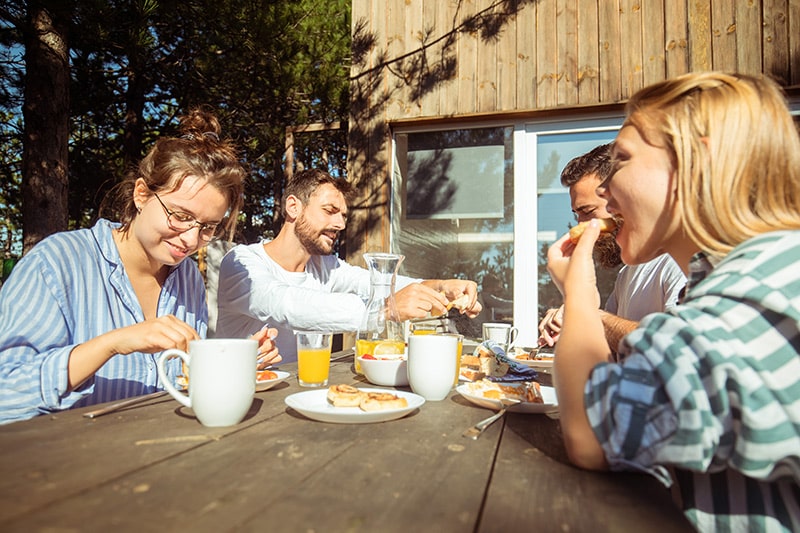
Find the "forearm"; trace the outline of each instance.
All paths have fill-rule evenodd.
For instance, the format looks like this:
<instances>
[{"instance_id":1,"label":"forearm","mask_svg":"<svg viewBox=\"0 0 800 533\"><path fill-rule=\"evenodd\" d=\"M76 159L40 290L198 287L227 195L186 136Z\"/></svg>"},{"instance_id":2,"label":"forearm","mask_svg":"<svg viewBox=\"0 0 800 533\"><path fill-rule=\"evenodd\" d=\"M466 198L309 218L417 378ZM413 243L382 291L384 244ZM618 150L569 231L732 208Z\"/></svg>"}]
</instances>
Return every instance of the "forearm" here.
<instances>
[{"instance_id":1,"label":"forearm","mask_svg":"<svg viewBox=\"0 0 800 533\"><path fill-rule=\"evenodd\" d=\"M74 347L69 356L68 369L68 378L69 390L73 391L96 373L99 368L115 355L113 340L114 332L101 335Z\"/></svg>"},{"instance_id":2,"label":"forearm","mask_svg":"<svg viewBox=\"0 0 800 533\"><path fill-rule=\"evenodd\" d=\"M592 429L585 411L584 398L584 388L592 370L597 364L607 361L610 355L603 325L596 308L586 303L581 296L572 299L566 298L564 308L564 324L556 349L554 380L559 402L561 424L567 452L572 462L581 467L591 469L606 469L607 466L603 452Z\"/></svg>"},{"instance_id":3,"label":"forearm","mask_svg":"<svg viewBox=\"0 0 800 533\"><path fill-rule=\"evenodd\" d=\"M616 315L600 310L600 316L609 348L612 352L616 352L620 342L623 338L638 327L638 322L625 319Z\"/></svg>"}]
</instances>

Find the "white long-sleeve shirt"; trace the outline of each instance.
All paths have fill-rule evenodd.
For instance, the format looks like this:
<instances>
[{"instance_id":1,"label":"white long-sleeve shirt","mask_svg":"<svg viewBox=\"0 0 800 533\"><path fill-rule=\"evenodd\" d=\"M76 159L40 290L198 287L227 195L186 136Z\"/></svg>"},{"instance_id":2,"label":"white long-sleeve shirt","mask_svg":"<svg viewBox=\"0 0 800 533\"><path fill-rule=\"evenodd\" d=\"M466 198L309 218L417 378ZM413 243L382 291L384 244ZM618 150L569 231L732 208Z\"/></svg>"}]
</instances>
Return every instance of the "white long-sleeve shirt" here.
<instances>
[{"instance_id":1,"label":"white long-sleeve shirt","mask_svg":"<svg viewBox=\"0 0 800 533\"><path fill-rule=\"evenodd\" d=\"M296 361L295 330L316 330L336 332L356 332L361 325L370 291L369 270L348 264L334 255L312 256L303 272L289 272L276 263L264 250L264 242L236 246L224 258L220 267L217 298L218 316L215 336L219 338L245 337L258 331L266 324L278 330L277 346L285 363ZM396 291L418 280L398 275L396 282Z\"/></svg>"}]
</instances>

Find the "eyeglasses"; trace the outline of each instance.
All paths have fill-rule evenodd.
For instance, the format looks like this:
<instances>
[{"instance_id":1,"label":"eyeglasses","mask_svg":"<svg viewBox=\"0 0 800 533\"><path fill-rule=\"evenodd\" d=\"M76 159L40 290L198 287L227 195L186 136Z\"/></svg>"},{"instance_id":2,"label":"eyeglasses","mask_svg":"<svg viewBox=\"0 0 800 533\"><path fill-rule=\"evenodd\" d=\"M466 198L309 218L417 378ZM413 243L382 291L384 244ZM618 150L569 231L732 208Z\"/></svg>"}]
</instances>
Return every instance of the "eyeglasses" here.
<instances>
[{"instance_id":1,"label":"eyeglasses","mask_svg":"<svg viewBox=\"0 0 800 533\"><path fill-rule=\"evenodd\" d=\"M157 194L153 193L156 198L159 202L167 215L167 224L173 230L182 233L189 231L195 227L199 227L199 237L203 242L208 242L216 238L219 227L219 223L202 223L192 216L186 213L182 212L171 211L163 202Z\"/></svg>"}]
</instances>

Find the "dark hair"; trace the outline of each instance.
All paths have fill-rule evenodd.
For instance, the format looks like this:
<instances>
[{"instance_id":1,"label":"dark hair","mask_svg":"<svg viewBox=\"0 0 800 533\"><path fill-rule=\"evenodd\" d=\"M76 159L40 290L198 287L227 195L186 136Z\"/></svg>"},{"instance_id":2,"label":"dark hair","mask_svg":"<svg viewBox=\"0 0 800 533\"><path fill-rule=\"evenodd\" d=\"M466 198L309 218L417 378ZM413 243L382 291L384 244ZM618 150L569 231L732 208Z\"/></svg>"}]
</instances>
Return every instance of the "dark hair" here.
<instances>
[{"instance_id":1,"label":"dark hair","mask_svg":"<svg viewBox=\"0 0 800 533\"><path fill-rule=\"evenodd\" d=\"M598 146L590 151L569 161L562 171L561 176L561 184L567 187L571 187L589 174L596 174L601 181L605 181L611 174L612 169L611 154L611 149L612 143L602 145Z\"/></svg>"},{"instance_id":2,"label":"dark hair","mask_svg":"<svg viewBox=\"0 0 800 533\"><path fill-rule=\"evenodd\" d=\"M320 187L326 184L330 184L343 194L347 203L350 200L354 191L349 182L345 179L332 177L329 173L318 169L309 169L298 172L288 182L285 188L282 199L282 209L284 217L286 216L285 206L288 196L295 196L304 204L308 204L309 199L316 191Z\"/></svg>"},{"instance_id":3,"label":"dark hair","mask_svg":"<svg viewBox=\"0 0 800 533\"><path fill-rule=\"evenodd\" d=\"M194 108L180 119L180 137L166 137L159 139L137 167L128 172L124 180L112 189L102 203L101 210L113 213L122 225L121 230L126 231L138 213L132 197L136 180L141 177L153 193L177 190L188 175L203 178L225 195L228 201L228 212L222 225L228 239L232 239L243 198L243 184L246 173L239 160L237 151L231 140L220 140L221 127L215 115L207 108Z\"/></svg>"}]
</instances>

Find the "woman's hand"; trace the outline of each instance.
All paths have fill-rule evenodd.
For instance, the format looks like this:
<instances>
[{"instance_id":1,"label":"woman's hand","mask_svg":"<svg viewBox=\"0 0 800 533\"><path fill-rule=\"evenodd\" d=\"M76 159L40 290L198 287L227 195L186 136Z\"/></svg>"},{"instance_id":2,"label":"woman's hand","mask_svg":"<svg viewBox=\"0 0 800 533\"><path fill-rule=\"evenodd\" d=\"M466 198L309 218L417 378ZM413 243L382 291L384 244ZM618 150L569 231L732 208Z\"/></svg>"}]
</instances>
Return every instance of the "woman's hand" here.
<instances>
[{"instance_id":1,"label":"woman's hand","mask_svg":"<svg viewBox=\"0 0 800 533\"><path fill-rule=\"evenodd\" d=\"M257 370L262 370L272 364L276 364L282 360L282 357L279 353L277 346L274 341L278 334L277 329L264 326L261 330L250 337L250 338L258 341L259 345L257 358L258 360Z\"/></svg>"},{"instance_id":2,"label":"woman's hand","mask_svg":"<svg viewBox=\"0 0 800 533\"><path fill-rule=\"evenodd\" d=\"M582 298L593 298L591 301L595 308L600 308L600 297L597 289L595 268L592 255L594 245L600 233L599 224L594 218L587 227L581 239L577 245L570 240L569 234L565 234L548 249L548 259L547 268L552 280L565 299L569 292Z\"/></svg>"},{"instance_id":3,"label":"woman's hand","mask_svg":"<svg viewBox=\"0 0 800 533\"><path fill-rule=\"evenodd\" d=\"M188 351L190 341L199 339L198 333L185 322L172 315L166 315L121 328L116 329L76 346L69 355L68 371L70 390L74 389L90 377L115 354L127 355L134 352L155 353L172 348Z\"/></svg>"},{"instance_id":4,"label":"woman's hand","mask_svg":"<svg viewBox=\"0 0 800 533\"><path fill-rule=\"evenodd\" d=\"M200 338L197 332L188 324L172 315L167 315L148 320L109 332L113 339L111 348L112 354L129 354L135 352L154 353L173 348L188 351L190 341Z\"/></svg>"}]
</instances>

